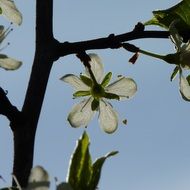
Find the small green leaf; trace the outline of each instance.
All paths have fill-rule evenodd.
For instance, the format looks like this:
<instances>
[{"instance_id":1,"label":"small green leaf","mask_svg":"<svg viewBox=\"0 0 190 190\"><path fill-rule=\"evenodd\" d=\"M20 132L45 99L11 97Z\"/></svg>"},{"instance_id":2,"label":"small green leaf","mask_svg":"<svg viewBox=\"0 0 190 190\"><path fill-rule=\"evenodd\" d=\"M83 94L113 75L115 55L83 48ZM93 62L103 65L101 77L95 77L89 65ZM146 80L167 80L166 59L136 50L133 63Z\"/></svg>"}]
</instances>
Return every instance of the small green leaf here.
<instances>
[{"instance_id":1,"label":"small green leaf","mask_svg":"<svg viewBox=\"0 0 190 190\"><path fill-rule=\"evenodd\" d=\"M113 99L120 100L120 97L118 95L111 93L106 93L106 91L104 97L108 99Z\"/></svg>"},{"instance_id":2,"label":"small green leaf","mask_svg":"<svg viewBox=\"0 0 190 190\"><path fill-rule=\"evenodd\" d=\"M95 99L94 99L91 104L91 108L94 112L99 106L99 100Z\"/></svg>"},{"instance_id":3,"label":"small green leaf","mask_svg":"<svg viewBox=\"0 0 190 190\"><path fill-rule=\"evenodd\" d=\"M179 21L176 27L179 32L179 34L183 36L182 34L186 34L189 32L190 28L190 16L189 12L190 8L190 0L184 0L170 8L165 10L161 10L153 11L153 18L145 23L145 25L157 25L165 28L168 29L173 20L179 20Z\"/></svg>"},{"instance_id":4,"label":"small green leaf","mask_svg":"<svg viewBox=\"0 0 190 190\"><path fill-rule=\"evenodd\" d=\"M84 132L81 138L82 139L79 139L75 150L71 158L69 171L68 180L69 183L73 189L74 190L82 190L87 189L87 185L91 177L92 169L92 164L91 157L89 151L89 147L90 141L89 143L89 138L86 132Z\"/></svg>"},{"instance_id":5,"label":"small green leaf","mask_svg":"<svg viewBox=\"0 0 190 190\"><path fill-rule=\"evenodd\" d=\"M106 87L109 83L111 79L112 75L112 72L108 72L104 78L101 84L102 87Z\"/></svg>"},{"instance_id":6,"label":"small green leaf","mask_svg":"<svg viewBox=\"0 0 190 190\"><path fill-rule=\"evenodd\" d=\"M92 87L93 81L88 77L84 75L80 75L81 80L87 85L87 86Z\"/></svg>"},{"instance_id":7,"label":"small green leaf","mask_svg":"<svg viewBox=\"0 0 190 190\"><path fill-rule=\"evenodd\" d=\"M115 155L119 152L117 151L113 151L111 152L105 156L98 159L93 163L93 169L91 181L89 187L90 190L92 190L96 189L100 178L101 174L102 167L104 163L107 158Z\"/></svg>"},{"instance_id":8,"label":"small green leaf","mask_svg":"<svg viewBox=\"0 0 190 190\"><path fill-rule=\"evenodd\" d=\"M179 70L179 66L176 66L174 69L170 78L170 81L173 81L178 73L180 69Z\"/></svg>"},{"instance_id":9,"label":"small green leaf","mask_svg":"<svg viewBox=\"0 0 190 190\"><path fill-rule=\"evenodd\" d=\"M80 97L89 96L91 94L90 91L78 91L74 93L73 96L76 97Z\"/></svg>"}]
</instances>

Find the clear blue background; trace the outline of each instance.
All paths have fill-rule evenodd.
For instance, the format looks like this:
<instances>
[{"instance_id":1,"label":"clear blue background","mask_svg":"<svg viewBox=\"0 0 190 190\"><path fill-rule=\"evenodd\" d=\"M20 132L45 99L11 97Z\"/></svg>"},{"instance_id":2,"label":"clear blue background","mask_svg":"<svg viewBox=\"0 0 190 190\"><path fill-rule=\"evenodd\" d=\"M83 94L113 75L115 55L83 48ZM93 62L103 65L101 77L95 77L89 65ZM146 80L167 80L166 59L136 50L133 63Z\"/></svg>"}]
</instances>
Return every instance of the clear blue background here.
<instances>
[{"instance_id":1,"label":"clear blue background","mask_svg":"<svg viewBox=\"0 0 190 190\"><path fill-rule=\"evenodd\" d=\"M127 127L121 123L116 133L109 135L101 131L98 124L97 117L90 123L87 131L91 139L90 149L93 159L103 155L112 150L118 150L120 154L107 160L103 168L101 180L99 184L100 190L179 190L190 190L190 144L189 103L182 100L178 91L178 79L170 83L170 77L173 67L161 61L141 55L135 65L128 64L128 59L133 55L122 49L116 50L107 49L107 50L87 51L97 53L102 57L106 72L112 71L115 76L120 74L132 77L138 83L138 91L135 97L129 101L113 102L114 107L120 113L120 122L127 117L128 123ZM152 16L152 10L159 9L164 9L176 4L179 0L161 0L157 1L147 0L119 0L115 1L105 0L80 0L76 1L72 0L54 0L54 35L60 41L77 41L107 36L111 33L118 34L131 31L137 22L149 20ZM73 54L60 59L54 64L49 81L37 132L35 147L34 165L43 165L50 174L54 185L54 177L58 178L60 182L65 180L70 156L75 146L77 140L81 135L84 129L74 129L70 127L66 119L71 107L79 101L72 99L72 88L58 79L64 75L70 73L78 74L83 71L83 67ZM0 86L7 90L11 102L21 108L23 103L34 55L35 29L35 1L27 1L17 0L16 4L24 16L23 24L19 27L14 27L14 31L7 37L6 42L12 43L2 52L23 61L23 66L15 72L0 70ZM13 144L12 133L9 127L9 122L3 115L0 119L0 174L7 182L0 181L0 187L10 184L10 177L12 169ZM132 42L144 50L149 50L162 54L174 52L172 43L168 40L143 39ZM7 21L1 18L1 24L9 25ZM156 27L149 27L146 29L160 29Z\"/></svg>"}]
</instances>

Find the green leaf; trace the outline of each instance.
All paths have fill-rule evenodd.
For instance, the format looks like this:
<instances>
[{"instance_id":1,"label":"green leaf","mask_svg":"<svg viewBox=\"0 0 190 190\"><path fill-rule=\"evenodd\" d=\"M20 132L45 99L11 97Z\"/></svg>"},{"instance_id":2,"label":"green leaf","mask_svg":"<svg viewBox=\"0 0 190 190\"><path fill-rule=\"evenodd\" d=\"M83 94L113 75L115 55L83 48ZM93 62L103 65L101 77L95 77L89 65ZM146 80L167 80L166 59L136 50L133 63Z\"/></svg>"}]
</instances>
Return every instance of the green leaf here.
<instances>
[{"instance_id":1,"label":"green leaf","mask_svg":"<svg viewBox=\"0 0 190 190\"><path fill-rule=\"evenodd\" d=\"M74 93L73 96L76 97L80 97L89 96L91 94L90 91L78 91Z\"/></svg>"},{"instance_id":2,"label":"green leaf","mask_svg":"<svg viewBox=\"0 0 190 190\"><path fill-rule=\"evenodd\" d=\"M173 81L178 73L180 69L179 70L179 66L176 66L174 69L170 78L170 81Z\"/></svg>"},{"instance_id":3,"label":"green leaf","mask_svg":"<svg viewBox=\"0 0 190 190\"><path fill-rule=\"evenodd\" d=\"M99 104L99 100L95 99L94 99L91 104L91 109L94 111L98 108Z\"/></svg>"},{"instance_id":4,"label":"green leaf","mask_svg":"<svg viewBox=\"0 0 190 190\"><path fill-rule=\"evenodd\" d=\"M107 155L96 160L93 164L93 169L91 181L88 189L91 190L95 190L97 187L101 174L102 167L104 163L107 158L115 155L119 152L117 151L113 151L107 154Z\"/></svg>"},{"instance_id":5,"label":"green leaf","mask_svg":"<svg viewBox=\"0 0 190 190\"><path fill-rule=\"evenodd\" d=\"M113 99L120 100L120 97L118 95L111 93L106 93L106 91L104 97L108 99Z\"/></svg>"},{"instance_id":6,"label":"green leaf","mask_svg":"<svg viewBox=\"0 0 190 190\"><path fill-rule=\"evenodd\" d=\"M71 190L68 188L70 188L68 184L71 186L72 190L95 190L98 184L100 178L102 166L107 158L114 155L118 153L117 151L113 151L108 154L107 155L96 160L92 166L91 156L89 152L89 147L90 141L89 143L89 138L86 132L84 132L81 138L78 140L76 148L71 158L69 172L68 176L67 181L66 183L61 183L57 188L57 190Z\"/></svg>"},{"instance_id":7,"label":"green leaf","mask_svg":"<svg viewBox=\"0 0 190 190\"><path fill-rule=\"evenodd\" d=\"M90 141L89 143L89 138L86 132L84 132L81 138L82 139L79 139L75 150L72 156L70 164L68 180L69 183L73 189L74 190L82 190L87 189L87 185L91 178L92 169L92 164L91 157L89 151L89 147Z\"/></svg>"},{"instance_id":8,"label":"green leaf","mask_svg":"<svg viewBox=\"0 0 190 190\"><path fill-rule=\"evenodd\" d=\"M168 29L172 21L176 20L180 20L179 21L176 26L177 29L181 35L185 33L186 34L190 29L190 13L189 15L190 7L190 0L184 0L170 8L165 10L161 10L153 11L153 15L154 15L152 19L144 23L146 25L157 25L165 28Z\"/></svg>"},{"instance_id":9,"label":"green leaf","mask_svg":"<svg viewBox=\"0 0 190 190\"><path fill-rule=\"evenodd\" d=\"M112 75L112 72L108 72L104 78L101 84L102 87L106 87L109 83L111 79Z\"/></svg>"},{"instance_id":10,"label":"green leaf","mask_svg":"<svg viewBox=\"0 0 190 190\"><path fill-rule=\"evenodd\" d=\"M87 85L87 86L92 87L93 81L88 77L84 75L80 75L81 80Z\"/></svg>"}]
</instances>

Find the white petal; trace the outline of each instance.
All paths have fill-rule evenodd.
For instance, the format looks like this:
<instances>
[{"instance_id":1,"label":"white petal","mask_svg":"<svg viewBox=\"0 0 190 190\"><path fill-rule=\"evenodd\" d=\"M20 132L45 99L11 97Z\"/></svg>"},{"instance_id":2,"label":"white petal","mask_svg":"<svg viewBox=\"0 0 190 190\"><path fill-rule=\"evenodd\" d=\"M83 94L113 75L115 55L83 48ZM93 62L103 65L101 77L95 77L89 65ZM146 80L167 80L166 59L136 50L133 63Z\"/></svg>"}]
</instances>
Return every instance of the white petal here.
<instances>
[{"instance_id":1,"label":"white petal","mask_svg":"<svg viewBox=\"0 0 190 190\"><path fill-rule=\"evenodd\" d=\"M75 90L79 91L81 90L86 91L91 89L77 76L72 74L68 74L64 76L59 79L67 83L68 83L74 87L75 89Z\"/></svg>"},{"instance_id":2,"label":"white petal","mask_svg":"<svg viewBox=\"0 0 190 190\"><path fill-rule=\"evenodd\" d=\"M91 59L90 63L91 67L91 69L97 81L98 82L100 83L102 81L104 73L103 66L102 62L99 56L96 54L91 53L90 55L89 53L89 55ZM86 74L89 76L90 76L89 72L87 71L89 70L86 70Z\"/></svg>"},{"instance_id":3,"label":"white petal","mask_svg":"<svg viewBox=\"0 0 190 190\"><path fill-rule=\"evenodd\" d=\"M19 68L22 64L22 62L16 60L8 57L6 55L0 54L0 67L4 68L6 70L15 70Z\"/></svg>"},{"instance_id":4,"label":"white petal","mask_svg":"<svg viewBox=\"0 0 190 190\"><path fill-rule=\"evenodd\" d=\"M106 92L112 93L117 95L121 98L119 99L129 98L133 96L136 92L137 91L137 87L136 83L133 79L129 78L128 78L123 77L119 79L109 85L105 88Z\"/></svg>"},{"instance_id":5,"label":"white petal","mask_svg":"<svg viewBox=\"0 0 190 190\"><path fill-rule=\"evenodd\" d=\"M99 120L101 129L107 133L111 133L115 132L118 127L118 117L117 113L112 107L109 103L102 100L101 102L100 100L99 110L100 114L99 112Z\"/></svg>"},{"instance_id":6,"label":"white petal","mask_svg":"<svg viewBox=\"0 0 190 190\"><path fill-rule=\"evenodd\" d=\"M190 86L188 82L185 77L181 75L180 80L180 84L179 82L180 88L180 92L183 98L184 99L188 101L190 101Z\"/></svg>"},{"instance_id":7,"label":"white petal","mask_svg":"<svg viewBox=\"0 0 190 190\"><path fill-rule=\"evenodd\" d=\"M49 176L47 172L44 168L40 166L38 166L34 167L31 171L31 173L29 177L29 181L28 188L26 189L37 190L48 190L49 188Z\"/></svg>"},{"instance_id":8,"label":"white petal","mask_svg":"<svg viewBox=\"0 0 190 190\"><path fill-rule=\"evenodd\" d=\"M14 2L11 0L0 0L0 7L2 10L2 14L10 21L16 24L20 25L22 22L22 16L21 14L16 7Z\"/></svg>"},{"instance_id":9,"label":"white petal","mask_svg":"<svg viewBox=\"0 0 190 190\"><path fill-rule=\"evenodd\" d=\"M68 120L72 127L76 128L81 127L86 127L92 118L94 114L94 113L91 108L91 104L93 100L92 96L91 98L90 98L86 100L86 99L81 102L73 107L71 111L68 116Z\"/></svg>"}]
</instances>

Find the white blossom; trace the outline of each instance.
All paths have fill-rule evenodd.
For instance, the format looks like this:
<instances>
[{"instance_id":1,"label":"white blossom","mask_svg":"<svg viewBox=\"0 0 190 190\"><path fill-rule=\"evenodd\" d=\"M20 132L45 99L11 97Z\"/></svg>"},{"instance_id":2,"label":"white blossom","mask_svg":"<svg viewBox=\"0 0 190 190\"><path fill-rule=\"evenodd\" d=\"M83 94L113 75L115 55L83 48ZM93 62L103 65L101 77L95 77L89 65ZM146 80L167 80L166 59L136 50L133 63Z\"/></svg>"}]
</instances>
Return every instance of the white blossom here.
<instances>
[{"instance_id":1,"label":"white blossom","mask_svg":"<svg viewBox=\"0 0 190 190\"><path fill-rule=\"evenodd\" d=\"M49 190L50 183L49 180L49 175L47 171L42 167L41 166L37 166L33 168L32 168L29 178L28 182L28 186L26 190Z\"/></svg>"},{"instance_id":2,"label":"white blossom","mask_svg":"<svg viewBox=\"0 0 190 190\"><path fill-rule=\"evenodd\" d=\"M96 80L97 81L93 81L93 77L92 77L89 72L87 68L84 75L79 77L73 74L68 74L62 77L61 80L68 83L73 86L76 91L73 95L76 97L85 97L81 102L74 106L68 116L68 120L71 126L75 128L83 126L86 127L91 120L95 112L99 112L99 121L101 129L107 133L112 133L117 130L118 124L118 116L117 112L113 109L112 105L106 99L115 99L119 100L126 99L131 97L135 94L137 90L137 86L134 80L130 78L121 77L114 82L110 84L109 83L112 73L108 73L104 76L103 64L97 54L88 54L91 60L90 62L91 70Z\"/></svg>"}]
</instances>

